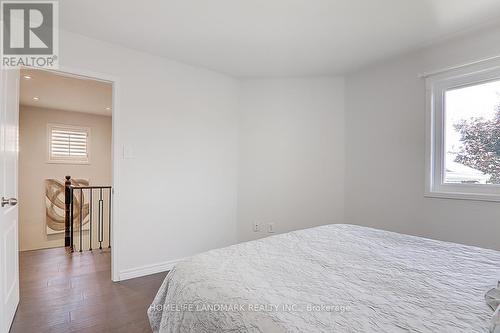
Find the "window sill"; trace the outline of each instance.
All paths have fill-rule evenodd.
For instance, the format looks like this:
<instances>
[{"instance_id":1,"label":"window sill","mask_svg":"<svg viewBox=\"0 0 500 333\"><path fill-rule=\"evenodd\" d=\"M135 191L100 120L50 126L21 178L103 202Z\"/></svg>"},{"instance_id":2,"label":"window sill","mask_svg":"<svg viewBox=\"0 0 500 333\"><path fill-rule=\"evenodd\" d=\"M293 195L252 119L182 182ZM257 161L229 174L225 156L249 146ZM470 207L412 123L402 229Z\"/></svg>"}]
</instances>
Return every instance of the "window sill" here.
<instances>
[{"instance_id":1,"label":"window sill","mask_svg":"<svg viewBox=\"0 0 500 333\"><path fill-rule=\"evenodd\" d=\"M423 197L432 198L448 199L459 200L481 201L494 202L500 202L500 194L487 194L471 193L449 192L441 192L434 191L430 192L426 192Z\"/></svg>"},{"instance_id":2,"label":"window sill","mask_svg":"<svg viewBox=\"0 0 500 333\"><path fill-rule=\"evenodd\" d=\"M49 160L45 162L47 163L45 164L61 164L80 165L90 165L90 161L80 161L74 160L76 161L68 160Z\"/></svg>"}]
</instances>

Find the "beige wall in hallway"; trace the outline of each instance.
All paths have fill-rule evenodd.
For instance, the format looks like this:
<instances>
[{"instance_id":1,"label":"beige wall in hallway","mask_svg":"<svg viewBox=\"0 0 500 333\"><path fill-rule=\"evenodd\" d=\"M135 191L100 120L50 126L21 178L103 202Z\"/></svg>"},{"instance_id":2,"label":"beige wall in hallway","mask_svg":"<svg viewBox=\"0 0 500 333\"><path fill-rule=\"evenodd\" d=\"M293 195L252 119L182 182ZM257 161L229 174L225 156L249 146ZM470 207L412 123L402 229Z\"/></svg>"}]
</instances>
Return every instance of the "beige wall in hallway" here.
<instances>
[{"instance_id":1,"label":"beige wall in hallway","mask_svg":"<svg viewBox=\"0 0 500 333\"><path fill-rule=\"evenodd\" d=\"M111 136L112 126L111 117L94 115L82 113L20 106L20 126L19 144L20 148L19 161L19 223L20 247L21 251L53 247L64 246L64 234L47 235L45 220L45 187L44 180L50 178L64 180L64 175L70 175L75 178L89 179L91 185L111 185ZM90 164L83 165L71 164L47 164L47 123L54 123L87 127L91 127L90 144Z\"/></svg>"}]
</instances>

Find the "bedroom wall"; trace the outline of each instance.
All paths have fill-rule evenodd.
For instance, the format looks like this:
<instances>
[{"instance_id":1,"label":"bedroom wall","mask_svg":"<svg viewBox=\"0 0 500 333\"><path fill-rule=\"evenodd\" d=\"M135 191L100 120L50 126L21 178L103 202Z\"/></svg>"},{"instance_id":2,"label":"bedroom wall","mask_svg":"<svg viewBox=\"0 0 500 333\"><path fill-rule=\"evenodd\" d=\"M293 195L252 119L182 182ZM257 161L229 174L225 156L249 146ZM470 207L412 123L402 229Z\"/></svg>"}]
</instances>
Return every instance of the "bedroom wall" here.
<instances>
[{"instance_id":1,"label":"bedroom wall","mask_svg":"<svg viewBox=\"0 0 500 333\"><path fill-rule=\"evenodd\" d=\"M21 106L19 124L19 144L20 148L19 159L19 225L20 247L21 251L64 246L64 233L47 235L45 219L46 214L45 205L45 179L58 179L62 181L67 174L76 178L89 179L91 184L102 185L111 184L111 117L94 115L84 113L47 109L25 106ZM90 157L90 164L61 164L47 163L47 127L48 123L54 123L87 127L91 128Z\"/></svg>"},{"instance_id":2,"label":"bedroom wall","mask_svg":"<svg viewBox=\"0 0 500 333\"><path fill-rule=\"evenodd\" d=\"M346 76L346 222L449 241L481 246L500 250L500 203L429 198L424 198L425 118L426 109L424 80L416 77L420 73L462 64L500 54L500 28L472 32L432 47L385 61Z\"/></svg>"},{"instance_id":3,"label":"bedroom wall","mask_svg":"<svg viewBox=\"0 0 500 333\"><path fill-rule=\"evenodd\" d=\"M116 176L115 191L119 246L113 250L119 254L114 266L123 279L167 269L177 259L210 249L266 235L253 233L251 229L255 220L275 224L275 231L280 232L326 223L349 222L414 234L497 248L499 205L485 202L464 202L423 198L424 100L423 82L416 78L417 73L499 53L498 31L448 43L440 47L398 58L349 75L345 96L342 79L237 80L221 74L63 31L60 37L62 69L73 69L106 74L117 80L114 139L117 143L113 152ZM346 125L344 129L344 95L347 99ZM346 200L344 217L344 182Z\"/></svg>"},{"instance_id":4,"label":"bedroom wall","mask_svg":"<svg viewBox=\"0 0 500 333\"><path fill-rule=\"evenodd\" d=\"M60 60L62 69L73 69L106 74L117 80L115 100L113 133L116 144L113 154L115 164L114 175L119 177L115 185L115 216L118 226L116 237L119 241L118 248L113 249L119 256L114 266L122 279L169 269L173 260L236 242L237 154L238 125L237 108L237 81L227 76L199 68L181 64L170 60L62 31L60 37Z\"/></svg>"},{"instance_id":5,"label":"bedroom wall","mask_svg":"<svg viewBox=\"0 0 500 333\"><path fill-rule=\"evenodd\" d=\"M304 79L262 79L242 80L240 87L240 120L238 218L238 239L242 241L267 236L267 224L273 223L275 234L325 224L343 222L344 212L344 82L342 78L306 78ZM257 221L260 225L260 232L253 232L253 225Z\"/></svg>"}]
</instances>

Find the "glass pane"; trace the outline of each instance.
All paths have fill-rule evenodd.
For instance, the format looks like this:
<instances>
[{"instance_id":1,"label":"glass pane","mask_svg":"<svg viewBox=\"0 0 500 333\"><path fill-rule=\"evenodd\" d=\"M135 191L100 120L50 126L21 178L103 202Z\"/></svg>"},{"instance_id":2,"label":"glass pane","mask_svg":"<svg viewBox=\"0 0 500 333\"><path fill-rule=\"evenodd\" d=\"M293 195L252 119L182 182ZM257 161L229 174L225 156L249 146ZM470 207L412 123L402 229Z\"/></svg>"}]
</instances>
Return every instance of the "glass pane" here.
<instances>
[{"instance_id":1,"label":"glass pane","mask_svg":"<svg viewBox=\"0 0 500 333\"><path fill-rule=\"evenodd\" d=\"M494 81L446 91L445 96L445 160L444 183L453 184L500 184L500 80Z\"/></svg>"}]
</instances>

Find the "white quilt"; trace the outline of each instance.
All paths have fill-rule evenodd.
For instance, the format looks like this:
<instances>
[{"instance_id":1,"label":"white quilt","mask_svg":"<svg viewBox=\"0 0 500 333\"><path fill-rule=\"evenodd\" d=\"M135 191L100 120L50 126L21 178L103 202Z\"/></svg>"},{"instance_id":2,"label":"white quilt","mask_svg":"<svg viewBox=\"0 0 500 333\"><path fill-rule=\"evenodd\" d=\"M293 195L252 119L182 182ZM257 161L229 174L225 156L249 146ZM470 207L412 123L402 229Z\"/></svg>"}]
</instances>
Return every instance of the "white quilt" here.
<instances>
[{"instance_id":1,"label":"white quilt","mask_svg":"<svg viewBox=\"0 0 500 333\"><path fill-rule=\"evenodd\" d=\"M328 225L261 239L203 253L182 261L167 276L148 312L152 328L156 332L380 332L420 332L459 333L488 332L493 312L485 302L485 293L496 285L500 277L500 252L404 235L351 225Z\"/></svg>"}]
</instances>

